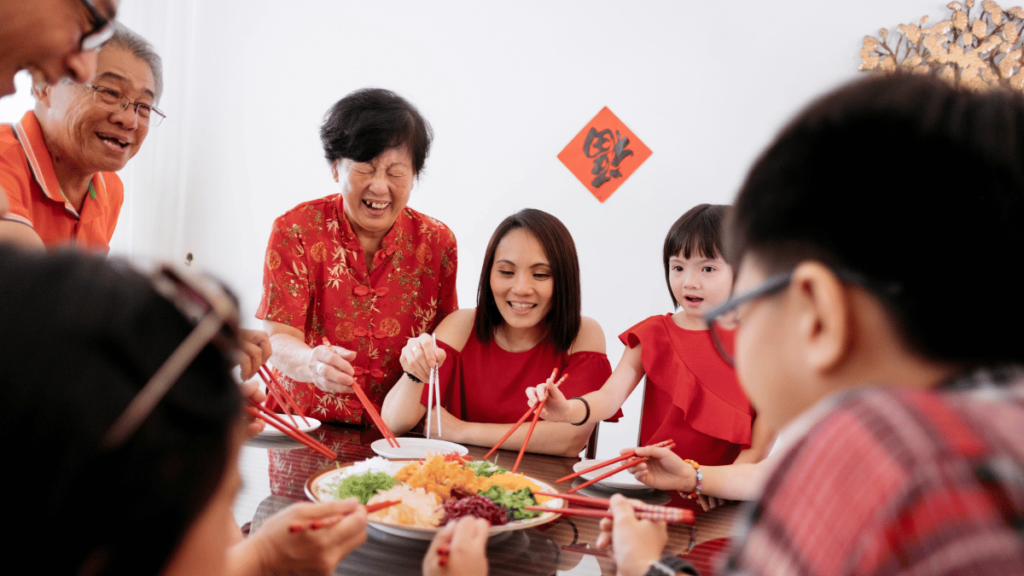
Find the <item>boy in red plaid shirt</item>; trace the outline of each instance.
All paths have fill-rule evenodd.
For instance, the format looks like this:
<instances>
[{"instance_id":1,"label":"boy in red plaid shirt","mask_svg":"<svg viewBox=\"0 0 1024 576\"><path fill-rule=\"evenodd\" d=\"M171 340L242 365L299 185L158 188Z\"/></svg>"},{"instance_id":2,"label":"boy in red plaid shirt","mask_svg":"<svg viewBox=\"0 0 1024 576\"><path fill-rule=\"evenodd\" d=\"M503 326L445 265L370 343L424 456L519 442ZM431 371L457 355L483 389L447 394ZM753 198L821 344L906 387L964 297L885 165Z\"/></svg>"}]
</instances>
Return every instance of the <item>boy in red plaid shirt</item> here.
<instances>
[{"instance_id":1,"label":"boy in red plaid shirt","mask_svg":"<svg viewBox=\"0 0 1024 576\"><path fill-rule=\"evenodd\" d=\"M740 379L762 419L801 435L773 461L760 501L750 506L724 571L728 574L844 575L853 574L1024 574L1024 342L1015 330L1024 324L1024 304L1018 283L1009 280L1016 256L1024 252L1024 103L1019 92L969 92L923 76L881 76L850 84L814 103L792 122L754 165L735 203L727 252L738 269L733 299L708 315L715 325L736 328L735 347L722 352L734 358ZM682 569L659 564L665 529L656 523L635 520L624 498L615 497L615 522L604 521L603 545L613 540L619 574L665 574ZM653 459L646 473L665 473Z\"/></svg>"}]
</instances>

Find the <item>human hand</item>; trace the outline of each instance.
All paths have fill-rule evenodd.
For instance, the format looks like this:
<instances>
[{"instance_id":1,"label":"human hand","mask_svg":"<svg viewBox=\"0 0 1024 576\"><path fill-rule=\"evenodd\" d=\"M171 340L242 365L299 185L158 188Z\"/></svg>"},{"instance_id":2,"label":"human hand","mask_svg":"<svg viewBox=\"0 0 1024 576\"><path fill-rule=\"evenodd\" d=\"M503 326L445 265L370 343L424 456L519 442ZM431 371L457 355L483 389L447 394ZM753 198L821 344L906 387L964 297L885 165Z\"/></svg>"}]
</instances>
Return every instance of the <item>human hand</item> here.
<instances>
[{"instance_id":1,"label":"human hand","mask_svg":"<svg viewBox=\"0 0 1024 576\"><path fill-rule=\"evenodd\" d=\"M400 362L404 371L414 375L424 383L428 382L431 368L442 365L446 357L445 351L439 347L435 347L433 335L424 333L414 338L409 339L400 356Z\"/></svg>"},{"instance_id":2,"label":"human hand","mask_svg":"<svg viewBox=\"0 0 1024 576\"><path fill-rule=\"evenodd\" d=\"M248 380L257 374L258 369L268 361L272 353L271 343L268 334L263 331L242 329L241 334L241 349L237 359L241 370L240 378L244 381Z\"/></svg>"},{"instance_id":3,"label":"human hand","mask_svg":"<svg viewBox=\"0 0 1024 576\"><path fill-rule=\"evenodd\" d=\"M354 497L344 500L319 503L299 503L288 507L269 518L258 531L249 537L260 559L263 574L288 573L330 574L345 556L366 540L367 515L364 507ZM293 526L302 529L294 530Z\"/></svg>"},{"instance_id":4,"label":"human hand","mask_svg":"<svg viewBox=\"0 0 1024 576\"><path fill-rule=\"evenodd\" d=\"M260 382L259 379L253 378L240 384L240 391L244 402L251 400L261 404L266 401L267 397L265 393L259 387ZM264 429L265 425L264 421L244 412L243 416L246 422L246 432L248 437L251 438L257 435Z\"/></svg>"},{"instance_id":5,"label":"human hand","mask_svg":"<svg viewBox=\"0 0 1024 576\"><path fill-rule=\"evenodd\" d=\"M629 469L637 480L651 487L664 490L675 490L685 492L690 492L696 487L696 472L693 467L668 448L647 446L635 448L636 456L644 456L649 459Z\"/></svg>"},{"instance_id":6,"label":"human hand","mask_svg":"<svg viewBox=\"0 0 1024 576\"><path fill-rule=\"evenodd\" d=\"M332 346L325 343L310 350L306 365L311 377L309 381L322 390L333 393L351 393L354 380L354 370L350 362L356 358L356 352L337 346Z\"/></svg>"},{"instance_id":7,"label":"human hand","mask_svg":"<svg viewBox=\"0 0 1024 576\"><path fill-rule=\"evenodd\" d=\"M564 380L565 374L557 383L553 380L557 373L553 372L547 381L535 387L527 387L528 406L533 407L539 402L546 401L542 410L540 417L546 420L556 422L574 422L572 415L572 404L562 393L558 386Z\"/></svg>"},{"instance_id":8,"label":"human hand","mask_svg":"<svg viewBox=\"0 0 1024 576\"><path fill-rule=\"evenodd\" d=\"M597 547L602 549L612 545L612 555L616 563L618 576L638 576L646 573L651 564L660 558L668 538L666 523L637 519L631 501L621 495L616 494L612 496L609 508L614 515L613 519L602 519L600 523L601 532L596 543Z\"/></svg>"},{"instance_id":9,"label":"human hand","mask_svg":"<svg viewBox=\"0 0 1024 576\"><path fill-rule=\"evenodd\" d=\"M724 499L709 496L699 495L697 499L705 512L714 508L731 502L731 501Z\"/></svg>"},{"instance_id":10,"label":"human hand","mask_svg":"<svg viewBox=\"0 0 1024 576\"><path fill-rule=\"evenodd\" d=\"M488 565L485 551L488 538L489 523L483 519L467 516L454 523L450 523L440 530L434 538L423 560L422 573L426 576L449 575L487 575ZM447 556L441 552L442 548L448 550Z\"/></svg>"}]
</instances>

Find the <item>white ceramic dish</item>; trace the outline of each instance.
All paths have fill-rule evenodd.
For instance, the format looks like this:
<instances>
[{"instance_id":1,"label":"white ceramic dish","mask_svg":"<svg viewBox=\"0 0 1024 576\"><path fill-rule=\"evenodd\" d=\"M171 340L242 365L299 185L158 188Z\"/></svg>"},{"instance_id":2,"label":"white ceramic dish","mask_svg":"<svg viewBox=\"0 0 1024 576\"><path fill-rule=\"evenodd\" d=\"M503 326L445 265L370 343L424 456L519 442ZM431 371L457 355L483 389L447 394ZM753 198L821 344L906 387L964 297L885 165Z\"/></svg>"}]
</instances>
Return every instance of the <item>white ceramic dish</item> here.
<instances>
[{"instance_id":1,"label":"white ceramic dish","mask_svg":"<svg viewBox=\"0 0 1024 576\"><path fill-rule=\"evenodd\" d=\"M524 520L513 521L501 526L490 526L488 535L492 537L502 533L526 529L542 525L557 519L560 515L557 510L566 506L566 501L560 498L548 500L542 506L549 507L553 511L543 513L539 516ZM330 468L320 471L309 478L305 485L306 496L315 501L323 501L330 500L331 496L326 490L326 486L336 479L344 475L345 469L353 463L347 463L338 468ZM421 540L431 540L441 528L426 528L389 524L370 519L369 523L373 528L386 533L407 538ZM536 479L527 477L531 481L539 485L545 492L558 492L553 487ZM405 461L395 461L390 463L392 467L392 475L411 462Z\"/></svg>"},{"instance_id":2,"label":"white ceramic dish","mask_svg":"<svg viewBox=\"0 0 1024 576\"><path fill-rule=\"evenodd\" d=\"M309 433L319 428L322 423L317 419L310 417L305 417L295 416L292 421L297 426L298 430L304 433ZM268 437L279 437L286 436L286 434L266 422L263 430L255 438ZM283 420L287 422L290 417L285 414L276 414Z\"/></svg>"},{"instance_id":3,"label":"white ceramic dish","mask_svg":"<svg viewBox=\"0 0 1024 576\"><path fill-rule=\"evenodd\" d=\"M600 487L604 489L636 491L641 491L652 490L654 489L640 482L627 470L623 470L609 477L594 483L592 486ZM586 473L580 476L585 480L590 480L608 472L615 467L623 464L623 462L616 462L606 467L597 469L591 472ZM578 472L601 462L600 460L585 460L575 463L573 467L574 472Z\"/></svg>"},{"instance_id":4,"label":"white ceramic dish","mask_svg":"<svg viewBox=\"0 0 1024 576\"><path fill-rule=\"evenodd\" d=\"M441 454L456 453L460 455L468 455L468 449L460 445L442 440L408 437L396 438L401 448L396 448L390 445L387 440L382 438L373 442L370 448L377 454L386 458L395 459L425 459L428 451L433 454Z\"/></svg>"}]
</instances>

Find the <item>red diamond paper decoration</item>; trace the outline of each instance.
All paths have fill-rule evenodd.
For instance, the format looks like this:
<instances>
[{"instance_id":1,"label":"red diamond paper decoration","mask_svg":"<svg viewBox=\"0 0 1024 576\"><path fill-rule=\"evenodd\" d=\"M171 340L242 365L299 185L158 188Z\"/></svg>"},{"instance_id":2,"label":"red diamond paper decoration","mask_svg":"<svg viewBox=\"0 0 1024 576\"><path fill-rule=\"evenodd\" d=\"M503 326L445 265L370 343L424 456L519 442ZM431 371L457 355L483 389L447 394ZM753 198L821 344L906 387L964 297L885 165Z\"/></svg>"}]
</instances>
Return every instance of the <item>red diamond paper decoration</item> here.
<instances>
[{"instance_id":1,"label":"red diamond paper decoration","mask_svg":"<svg viewBox=\"0 0 1024 576\"><path fill-rule=\"evenodd\" d=\"M593 118L559 154L558 158L601 203L607 200L618 187L629 178L652 153L619 119L606 106Z\"/></svg>"}]
</instances>

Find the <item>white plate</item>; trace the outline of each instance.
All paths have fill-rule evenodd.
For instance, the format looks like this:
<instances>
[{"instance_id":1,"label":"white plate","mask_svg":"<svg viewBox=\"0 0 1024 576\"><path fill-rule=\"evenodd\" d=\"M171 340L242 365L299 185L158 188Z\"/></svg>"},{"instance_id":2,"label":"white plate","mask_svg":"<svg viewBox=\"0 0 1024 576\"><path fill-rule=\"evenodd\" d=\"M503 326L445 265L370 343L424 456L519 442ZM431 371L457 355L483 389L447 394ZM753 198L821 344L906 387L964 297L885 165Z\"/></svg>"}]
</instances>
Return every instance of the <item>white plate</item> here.
<instances>
[{"instance_id":1,"label":"white plate","mask_svg":"<svg viewBox=\"0 0 1024 576\"><path fill-rule=\"evenodd\" d=\"M631 490L635 491L648 490L652 490L652 488L637 480L632 473L627 470L623 470L609 477L597 482L592 485L606 489ZM615 467L624 464L620 461L603 468L599 468L591 472L586 473L580 476L585 480L590 480L599 476L607 472ZM573 467L574 472L578 472L602 461L599 460L585 460L575 463Z\"/></svg>"},{"instance_id":2,"label":"white plate","mask_svg":"<svg viewBox=\"0 0 1024 576\"><path fill-rule=\"evenodd\" d=\"M300 416L295 416L292 420L300 432L308 433L321 427L321 422L314 418L306 416L305 420ZM268 423L265 423L264 429L258 434L256 438L265 437L275 437L286 436L286 434ZM290 417L285 414L277 414L277 416L288 423ZM306 423L308 420L308 426Z\"/></svg>"},{"instance_id":3,"label":"white plate","mask_svg":"<svg viewBox=\"0 0 1024 576\"><path fill-rule=\"evenodd\" d=\"M560 515L557 510L568 505L564 499L550 499L541 506L552 508L552 512L546 512L536 517L524 520L513 521L501 526L489 526L489 537L508 532L526 529L542 525L557 519ZM327 468L311 476L305 483L305 491L307 496L314 501L325 501L330 499L330 494L326 492L325 487L334 480L342 476L347 467L352 465L352 462L336 467ZM371 519L369 525L382 532L408 538L420 540L432 540L440 528L423 528L382 523ZM558 491L548 484L531 477L525 477L540 486L544 491L553 493ZM395 461L391 463L393 475L410 462Z\"/></svg>"},{"instance_id":4,"label":"white plate","mask_svg":"<svg viewBox=\"0 0 1024 576\"><path fill-rule=\"evenodd\" d=\"M468 448L454 443L441 440L409 437L396 438L401 448L394 448L384 438L374 441L371 445L371 449L380 456L393 459L425 459L428 451L434 454L441 454L456 453L460 455L468 455Z\"/></svg>"}]
</instances>

